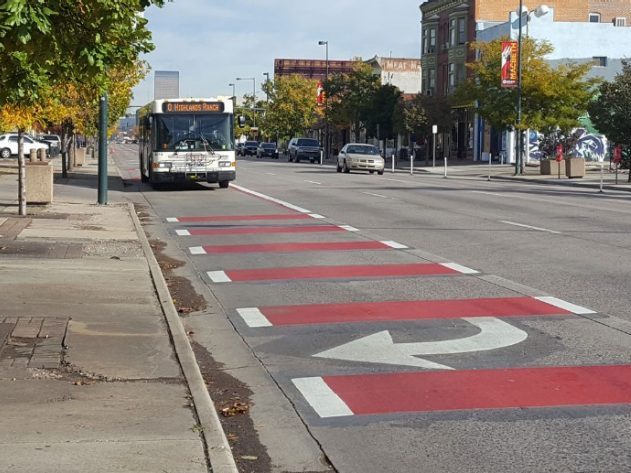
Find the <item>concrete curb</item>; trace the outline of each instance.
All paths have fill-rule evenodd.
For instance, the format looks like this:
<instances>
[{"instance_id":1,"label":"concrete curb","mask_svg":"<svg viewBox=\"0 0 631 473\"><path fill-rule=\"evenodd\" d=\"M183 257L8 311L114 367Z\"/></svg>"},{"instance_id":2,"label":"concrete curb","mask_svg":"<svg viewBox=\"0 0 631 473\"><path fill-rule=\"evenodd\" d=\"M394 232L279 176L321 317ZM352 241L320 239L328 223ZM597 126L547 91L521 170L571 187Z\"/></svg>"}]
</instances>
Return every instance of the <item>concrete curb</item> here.
<instances>
[{"instance_id":1,"label":"concrete curb","mask_svg":"<svg viewBox=\"0 0 631 473\"><path fill-rule=\"evenodd\" d=\"M581 188L600 189L600 182L576 182L565 180L552 180L532 178L525 178L506 176L491 176L491 180L499 180L510 181L527 182L539 184L561 185L571 187ZM631 192L631 187L618 187L614 184L603 184L603 189L605 190L622 191ZM620 183L618 186L622 186Z\"/></svg>"},{"instance_id":2,"label":"concrete curb","mask_svg":"<svg viewBox=\"0 0 631 473\"><path fill-rule=\"evenodd\" d=\"M173 303L161 270L135 211L134 203L128 203L128 208L150 269L151 275L166 319L177 357L192 396L194 405L201 427L208 454L211 467L213 473L239 473L229 444L222 427L213 402L208 392L195 357L179 315Z\"/></svg>"}]
</instances>

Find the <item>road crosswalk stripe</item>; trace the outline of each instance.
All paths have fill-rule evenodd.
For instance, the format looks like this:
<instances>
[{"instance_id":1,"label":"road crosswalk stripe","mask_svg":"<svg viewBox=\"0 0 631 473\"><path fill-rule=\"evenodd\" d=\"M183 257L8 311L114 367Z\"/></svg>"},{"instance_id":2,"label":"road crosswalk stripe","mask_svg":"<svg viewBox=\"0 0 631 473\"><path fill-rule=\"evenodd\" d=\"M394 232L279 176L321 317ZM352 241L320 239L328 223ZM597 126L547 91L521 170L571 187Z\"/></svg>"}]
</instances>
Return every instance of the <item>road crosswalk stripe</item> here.
<instances>
[{"instance_id":1,"label":"road crosswalk stripe","mask_svg":"<svg viewBox=\"0 0 631 473\"><path fill-rule=\"evenodd\" d=\"M346 241L344 242L298 242L276 243L248 244L226 245L211 245L200 247L189 248L191 254L198 255L204 254L247 253L284 252L334 251L375 250L387 250L396 248L387 242L371 241Z\"/></svg>"},{"instance_id":2,"label":"road crosswalk stripe","mask_svg":"<svg viewBox=\"0 0 631 473\"><path fill-rule=\"evenodd\" d=\"M327 385L321 377L312 377L310 378L297 378L292 380L293 383L307 401L320 417L325 418L349 416L353 416L353 413L343 400Z\"/></svg>"}]
</instances>

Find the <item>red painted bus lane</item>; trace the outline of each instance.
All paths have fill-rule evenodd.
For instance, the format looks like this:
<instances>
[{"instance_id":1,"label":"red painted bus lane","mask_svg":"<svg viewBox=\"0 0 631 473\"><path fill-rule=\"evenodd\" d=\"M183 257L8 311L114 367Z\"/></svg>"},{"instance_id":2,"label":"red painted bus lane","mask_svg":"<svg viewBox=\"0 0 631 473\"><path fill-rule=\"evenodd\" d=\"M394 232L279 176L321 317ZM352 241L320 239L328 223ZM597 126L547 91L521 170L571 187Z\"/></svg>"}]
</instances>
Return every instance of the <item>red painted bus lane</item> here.
<instances>
[{"instance_id":1,"label":"red painted bus lane","mask_svg":"<svg viewBox=\"0 0 631 473\"><path fill-rule=\"evenodd\" d=\"M476 274L474 270L452 263L441 264L437 263L419 263L415 264L393 264L371 265L335 266L308 266L302 267L268 268L216 271L212 271L207 273L211 281L218 283L223 282L247 282L281 280L370 278L393 277L446 275L467 274Z\"/></svg>"},{"instance_id":2,"label":"red painted bus lane","mask_svg":"<svg viewBox=\"0 0 631 473\"><path fill-rule=\"evenodd\" d=\"M386 321L397 321L431 319L446 319L470 317L500 317L545 316L594 313L588 309L570 304L552 297L512 297L508 298L490 298L446 300L394 301L388 302L348 303L277 306L236 309L249 326L254 327L288 325L305 325Z\"/></svg>"},{"instance_id":3,"label":"red painted bus lane","mask_svg":"<svg viewBox=\"0 0 631 473\"><path fill-rule=\"evenodd\" d=\"M323 242L283 243L251 244L227 245L214 245L189 248L190 254L195 255L225 253L252 253L283 252L333 251L368 250L384 250L396 248L397 249L408 248L395 242L365 241L348 241L346 242Z\"/></svg>"},{"instance_id":4,"label":"red painted bus lane","mask_svg":"<svg viewBox=\"0 0 631 473\"><path fill-rule=\"evenodd\" d=\"M588 366L566 367L522 368L487 370L400 373L367 375L332 376L293 379L293 383L321 417L417 412L492 409L631 404L631 365L613 366Z\"/></svg>"},{"instance_id":5,"label":"red painted bus lane","mask_svg":"<svg viewBox=\"0 0 631 473\"><path fill-rule=\"evenodd\" d=\"M248 227L209 228L191 228L184 230L177 230L176 233L180 236L197 236L220 235L227 235L232 234L236 235L255 234L287 234L310 233L341 232L346 231L343 227L336 225L294 225L292 226L270 226Z\"/></svg>"},{"instance_id":6,"label":"red painted bus lane","mask_svg":"<svg viewBox=\"0 0 631 473\"><path fill-rule=\"evenodd\" d=\"M309 214L297 213L293 213L289 214L266 214L244 215L225 215L203 216L188 216L167 218L167 222L172 223L189 223L212 222L235 221L250 221L285 220L302 220L312 218Z\"/></svg>"}]
</instances>

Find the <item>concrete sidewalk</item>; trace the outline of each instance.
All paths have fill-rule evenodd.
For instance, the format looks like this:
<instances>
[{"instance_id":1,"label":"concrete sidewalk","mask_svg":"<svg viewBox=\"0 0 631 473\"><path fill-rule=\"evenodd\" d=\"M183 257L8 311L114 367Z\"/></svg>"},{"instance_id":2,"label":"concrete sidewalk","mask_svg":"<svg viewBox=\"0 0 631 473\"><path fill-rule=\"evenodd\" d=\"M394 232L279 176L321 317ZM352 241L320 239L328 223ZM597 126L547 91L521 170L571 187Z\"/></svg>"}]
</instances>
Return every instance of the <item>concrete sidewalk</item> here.
<instances>
[{"instance_id":1,"label":"concrete sidewalk","mask_svg":"<svg viewBox=\"0 0 631 473\"><path fill-rule=\"evenodd\" d=\"M132 205L114 202L106 206L96 206L96 162L89 160L84 167L72 170L72 179L56 179L54 205L29 208L29 217L17 217L17 176L4 169L0 174L0 408L0 470L14 473L139 472L235 472L235 466L186 336ZM112 178L118 173L110 162Z\"/></svg>"},{"instance_id":2,"label":"concrete sidewalk","mask_svg":"<svg viewBox=\"0 0 631 473\"><path fill-rule=\"evenodd\" d=\"M541 175L538 166L526 166L522 175L518 176L514 175L515 170L514 165L503 165L495 163L490 164L482 162L473 162L469 160L452 160L447 162L447 178L482 179L503 180L528 182L540 184L549 184L581 187L599 189L601 180L601 171L599 165L587 165L585 177L570 179L564 176L550 175ZM615 172L609 169L609 164L605 163L602 174L603 190L610 190L631 191L631 183L627 182L629 177L628 170L619 170L617 184ZM426 165L423 159L418 165L414 164L414 173L444 176L445 169L443 161L437 162L436 166ZM399 161L396 166L396 172L410 172L410 161ZM386 164L386 173L391 172L391 161Z\"/></svg>"}]
</instances>

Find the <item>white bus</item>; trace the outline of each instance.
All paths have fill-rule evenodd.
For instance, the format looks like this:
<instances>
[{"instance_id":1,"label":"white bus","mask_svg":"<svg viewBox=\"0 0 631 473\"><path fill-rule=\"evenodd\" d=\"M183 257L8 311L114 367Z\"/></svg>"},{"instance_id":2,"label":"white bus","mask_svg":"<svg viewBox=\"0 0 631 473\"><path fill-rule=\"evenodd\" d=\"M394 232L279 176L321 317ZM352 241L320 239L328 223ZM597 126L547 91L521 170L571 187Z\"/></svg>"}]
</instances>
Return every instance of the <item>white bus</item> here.
<instances>
[{"instance_id":1,"label":"white bus","mask_svg":"<svg viewBox=\"0 0 631 473\"><path fill-rule=\"evenodd\" d=\"M183 98L156 100L139 109L136 115L138 128L139 162L141 180L152 184L173 183L188 181L202 181L210 183L218 183L220 188L228 188L230 182L236 178L236 166L233 130L233 101L228 96L204 99Z\"/></svg>"}]
</instances>

